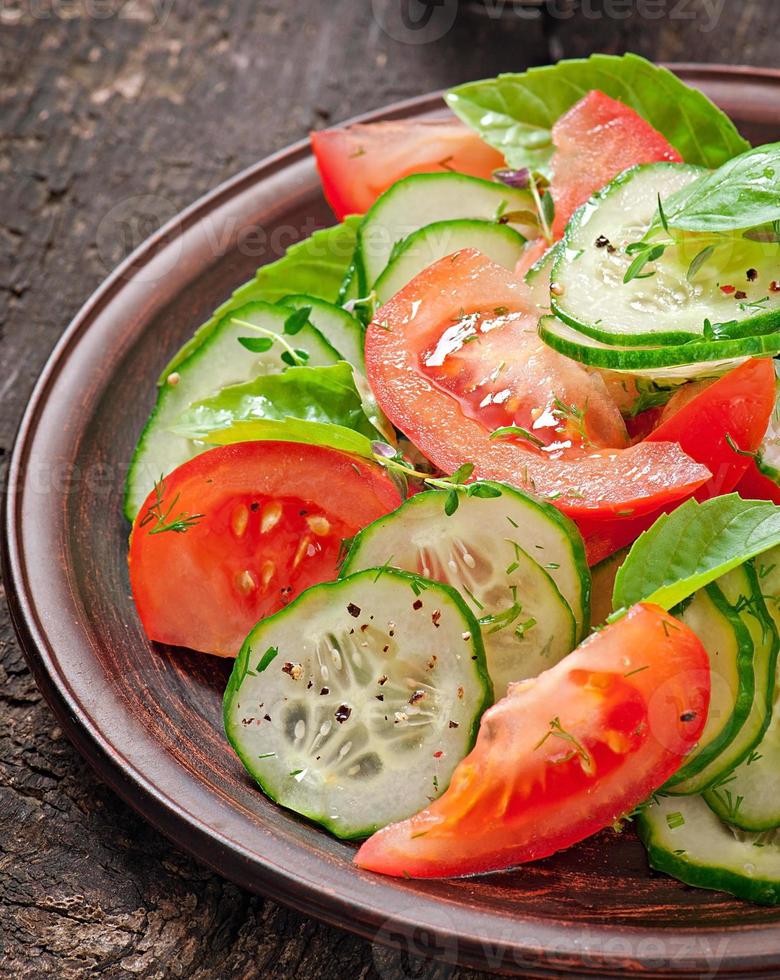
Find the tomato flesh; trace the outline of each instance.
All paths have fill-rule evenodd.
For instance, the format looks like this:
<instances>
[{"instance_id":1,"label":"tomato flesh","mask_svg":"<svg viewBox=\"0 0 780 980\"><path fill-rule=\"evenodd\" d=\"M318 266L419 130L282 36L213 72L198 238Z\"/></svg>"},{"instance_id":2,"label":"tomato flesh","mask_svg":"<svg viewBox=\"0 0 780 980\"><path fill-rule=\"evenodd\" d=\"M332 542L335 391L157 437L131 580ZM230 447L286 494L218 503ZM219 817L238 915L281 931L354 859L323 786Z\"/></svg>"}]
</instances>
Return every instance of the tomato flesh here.
<instances>
[{"instance_id":1,"label":"tomato flesh","mask_svg":"<svg viewBox=\"0 0 780 980\"><path fill-rule=\"evenodd\" d=\"M324 447L274 442L250 442L213 449L182 465L163 481L161 506L153 490L139 513L131 534L129 560L131 585L141 621L150 640L226 656L235 656L254 623L284 606L307 587L338 577L338 555L342 541L401 503L398 490L380 467ZM165 524L181 515L199 515L185 531L163 530L157 516L173 507Z\"/></svg>"},{"instance_id":2,"label":"tomato flesh","mask_svg":"<svg viewBox=\"0 0 780 980\"><path fill-rule=\"evenodd\" d=\"M455 171L489 179L494 171L504 165L503 157L457 119L445 120L389 121L311 132L311 141L326 198L339 220L350 214L364 214L379 196L400 178L416 173Z\"/></svg>"},{"instance_id":3,"label":"tomato flesh","mask_svg":"<svg viewBox=\"0 0 780 980\"><path fill-rule=\"evenodd\" d=\"M736 491L745 499L768 500L780 505L780 485L772 479L761 472L755 462L751 460L744 476L737 486Z\"/></svg>"},{"instance_id":4,"label":"tomato flesh","mask_svg":"<svg viewBox=\"0 0 780 980\"><path fill-rule=\"evenodd\" d=\"M645 443L677 441L687 454L709 468L713 476L694 494L700 501L731 492L746 473L751 461L749 454L759 448L766 432L775 403L775 375L772 359L766 358L748 360L716 381L708 384L697 383L675 395L677 402L672 401L666 406L659 425L646 438Z\"/></svg>"},{"instance_id":5,"label":"tomato flesh","mask_svg":"<svg viewBox=\"0 0 780 980\"><path fill-rule=\"evenodd\" d=\"M633 607L622 619L589 637L576 651L538 678L511 685L508 695L483 716L475 748L459 765L445 794L411 819L382 829L362 845L355 859L360 867L394 876L445 877L498 870L548 856L611 825L657 790L678 768L701 734L709 708L710 674L708 655L694 633L656 606L644 604Z\"/></svg>"},{"instance_id":6,"label":"tomato flesh","mask_svg":"<svg viewBox=\"0 0 780 980\"><path fill-rule=\"evenodd\" d=\"M442 339L445 332L461 325L469 315L476 313L478 322L486 314L512 321L512 339L535 330L535 314L530 312L526 288L507 271L473 249L466 249L438 261L420 274L377 312L365 339L367 373L378 402L390 420L442 471L451 472L464 462L475 463L475 478L503 480L547 497L569 515L613 516L629 509L634 516L653 511L670 501L686 497L710 477L709 469L691 460L675 443L645 443L629 448L593 449L572 459L544 451L522 439L491 439L491 420L478 420L472 408L465 412L460 392L446 389L443 378L430 376L423 361ZM601 380L564 356L545 352L536 363L541 373L533 380L539 391L555 396L560 379L565 379L567 404L588 418L598 397L608 402ZM528 385L535 369L528 356L510 369ZM475 358L479 355L480 341L473 344ZM475 367L469 364L469 377L477 376ZM547 402L535 406L544 411Z\"/></svg>"},{"instance_id":7,"label":"tomato flesh","mask_svg":"<svg viewBox=\"0 0 780 980\"><path fill-rule=\"evenodd\" d=\"M682 163L682 158L666 139L630 107L597 91L592 91L569 110L553 127L552 138L555 148L552 164L553 177L550 188L556 208L552 234L556 239L561 237L572 214L596 192L625 170L635 165L665 161Z\"/></svg>"}]
</instances>

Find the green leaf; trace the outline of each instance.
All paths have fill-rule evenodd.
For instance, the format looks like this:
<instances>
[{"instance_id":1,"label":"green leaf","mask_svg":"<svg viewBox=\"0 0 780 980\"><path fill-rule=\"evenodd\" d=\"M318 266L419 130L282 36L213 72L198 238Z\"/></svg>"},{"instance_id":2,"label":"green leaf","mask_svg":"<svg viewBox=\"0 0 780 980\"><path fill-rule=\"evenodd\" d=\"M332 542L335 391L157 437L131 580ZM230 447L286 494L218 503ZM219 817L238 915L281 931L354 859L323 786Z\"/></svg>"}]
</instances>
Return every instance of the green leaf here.
<instances>
[{"instance_id":1,"label":"green leaf","mask_svg":"<svg viewBox=\"0 0 780 980\"><path fill-rule=\"evenodd\" d=\"M161 374L158 384L163 384L169 375L204 342L225 315L249 302L260 301L276 303L288 295L304 293L329 302L338 303L341 285L351 265L355 249L357 229L363 218L359 216L350 216L341 224L315 232L307 238L291 246L281 258L258 269L254 278L240 287L200 326L191 339L177 352Z\"/></svg>"},{"instance_id":2,"label":"green leaf","mask_svg":"<svg viewBox=\"0 0 780 980\"><path fill-rule=\"evenodd\" d=\"M705 232L730 232L756 228L780 220L780 142L752 149L727 162L713 173L705 174L665 200L664 208L668 225L678 230Z\"/></svg>"},{"instance_id":3,"label":"green leaf","mask_svg":"<svg viewBox=\"0 0 780 980\"><path fill-rule=\"evenodd\" d=\"M261 353L270 350L273 345L273 339L269 337L239 337L238 340L242 347L254 353Z\"/></svg>"},{"instance_id":4,"label":"green leaf","mask_svg":"<svg viewBox=\"0 0 780 980\"><path fill-rule=\"evenodd\" d=\"M297 442L319 443L371 457L371 441L377 437L377 431L366 417L350 364L343 362L323 367L294 366L279 374L263 375L250 382L224 388L215 395L191 405L179 419L172 431L187 438L220 445L248 440L281 439Z\"/></svg>"},{"instance_id":5,"label":"green leaf","mask_svg":"<svg viewBox=\"0 0 780 980\"><path fill-rule=\"evenodd\" d=\"M692 260L688 269L686 277L689 282L693 280L698 272L715 251L715 245L709 245L702 249Z\"/></svg>"},{"instance_id":6,"label":"green leaf","mask_svg":"<svg viewBox=\"0 0 780 980\"><path fill-rule=\"evenodd\" d=\"M467 124L504 155L512 169L530 168L549 175L552 150L551 130L556 121L589 91L598 90L630 106L667 138L687 163L715 168L749 148L728 117L700 92L690 88L670 72L634 54L619 56L598 54L586 59L566 60L552 66L533 68L523 74L505 74L493 79L464 84L449 91L445 96L450 108Z\"/></svg>"},{"instance_id":7,"label":"green leaf","mask_svg":"<svg viewBox=\"0 0 780 980\"><path fill-rule=\"evenodd\" d=\"M523 427L515 425L507 425L492 431L489 437L491 440L518 437L523 439L540 448L544 446L544 442L527 429Z\"/></svg>"},{"instance_id":8,"label":"green leaf","mask_svg":"<svg viewBox=\"0 0 780 980\"><path fill-rule=\"evenodd\" d=\"M733 494L699 503L691 498L671 513L662 516L634 544L617 574L613 595L613 608L621 610L641 601L656 603L668 610L698 590L749 559L780 544L780 507L768 501L749 501Z\"/></svg>"},{"instance_id":9,"label":"green leaf","mask_svg":"<svg viewBox=\"0 0 780 980\"><path fill-rule=\"evenodd\" d=\"M459 499L457 490L453 489L447 493L445 500L444 509L446 516L452 516L458 508L459 504Z\"/></svg>"},{"instance_id":10,"label":"green leaf","mask_svg":"<svg viewBox=\"0 0 780 980\"><path fill-rule=\"evenodd\" d=\"M295 310L285 321L283 330L286 335L294 335L298 333L308 321L309 316L311 312L311 307L304 306Z\"/></svg>"}]
</instances>

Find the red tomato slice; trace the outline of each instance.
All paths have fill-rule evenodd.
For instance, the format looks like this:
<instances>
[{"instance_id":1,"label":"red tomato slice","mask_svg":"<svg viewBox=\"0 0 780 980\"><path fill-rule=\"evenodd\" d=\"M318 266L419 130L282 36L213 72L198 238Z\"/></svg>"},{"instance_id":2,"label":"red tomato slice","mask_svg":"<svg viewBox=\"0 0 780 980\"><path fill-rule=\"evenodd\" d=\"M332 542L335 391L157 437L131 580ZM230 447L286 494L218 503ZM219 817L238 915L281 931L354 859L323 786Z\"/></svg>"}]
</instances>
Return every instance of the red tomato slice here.
<instances>
[{"instance_id":1,"label":"red tomato slice","mask_svg":"<svg viewBox=\"0 0 780 980\"><path fill-rule=\"evenodd\" d=\"M676 441L689 457L708 467L713 476L695 492L696 499L704 500L736 489L744 496L780 501L780 489L760 474L751 458L735 451L734 445L748 453L756 451L763 439L775 404L775 373L770 359L748 361L716 381L692 383L681 388L661 411L651 410L643 414L651 417L660 413L660 424L645 437L645 443ZM578 517L577 523L584 538L589 564L596 564L616 551L630 544L664 512L672 510L678 501L651 514L608 521Z\"/></svg>"},{"instance_id":2,"label":"red tomato slice","mask_svg":"<svg viewBox=\"0 0 780 980\"><path fill-rule=\"evenodd\" d=\"M748 465L747 471L735 489L744 499L759 500L769 500L780 505L780 485L772 479L761 472L755 462L751 460Z\"/></svg>"},{"instance_id":3,"label":"red tomato slice","mask_svg":"<svg viewBox=\"0 0 780 980\"><path fill-rule=\"evenodd\" d=\"M139 513L131 532L129 562L132 591L144 629L151 640L224 656L235 656L250 629L262 618L280 609L307 587L338 577L337 560L342 541L400 504L399 491L379 466L328 448L285 442L247 442L213 449L182 465L163 481L161 510L152 491ZM166 524L182 515L200 515L185 532L161 531L157 516L171 508Z\"/></svg>"},{"instance_id":4,"label":"red tomato slice","mask_svg":"<svg viewBox=\"0 0 780 980\"><path fill-rule=\"evenodd\" d=\"M772 359L750 359L712 384L691 386L690 392L684 391L675 396L679 401L666 406L660 425L646 438L645 443L676 441L690 457L709 468L713 477L697 490L695 495L700 501L731 492L745 474L751 462L750 457L742 454L757 451L764 437L775 405L775 375Z\"/></svg>"},{"instance_id":5,"label":"red tomato slice","mask_svg":"<svg viewBox=\"0 0 780 980\"><path fill-rule=\"evenodd\" d=\"M394 876L445 877L498 870L548 856L610 826L660 787L677 769L702 732L709 707L710 671L707 654L695 633L654 605L636 605L621 620L588 638L578 649L540 677L511 685L508 695L483 716L475 748L457 767L447 791L429 807L408 820L384 828L363 844L355 859L360 867Z\"/></svg>"},{"instance_id":6,"label":"red tomato slice","mask_svg":"<svg viewBox=\"0 0 780 980\"><path fill-rule=\"evenodd\" d=\"M311 141L326 198L339 220L350 214L361 214L367 211L379 195L400 178L416 173L456 171L488 179L496 169L504 166L503 157L457 119L443 120L389 121L311 132Z\"/></svg>"},{"instance_id":7,"label":"red tomato slice","mask_svg":"<svg viewBox=\"0 0 780 980\"><path fill-rule=\"evenodd\" d=\"M378 311L366 335L366 365L371 386L382 409L430 461L447 473L467 461L475 464L475 478L503 480L550 498L568 515L611 516L629 509L634 517L654 510L670 501L686 497L710 477L709 469L689 459L676 443L645 443L629 448L580 452L574 460L543 452L526 441L490 439L492 426L474 418L473 403L464 411L463 390L447 390L431 354L439 349L443 357L462 352L470 324L510 323L513 338L534 330L534 317L528 313L526 288L511 274L476 251L467 249L445 258L426 269ZM602 380L568 358L539 353L539 375L534 377L532 363L515 364L511 371L551 399L558 394L558 385L564 383L566 403L584 413L585 425L595 399L607 399ZM473 345L475 354L490 330L480 331ZM537 406L540 419L548 406L546 402ZM491 360L487 374L496 369Z\"/></svg>"},{"instance_id":8,"label":"red tomato slice","mask_svg":"<svg viewBox=\"0 0 780 980\"><path fill-rule=\"evenodd\" d=\"M554 237L560 239L573 212L600 189L625 170L635 165L664 161L682 163L682 158L663 136L631 108L598 91L592 91L569 110L553 127L552 139L556 149L552 163L553 176L551 190L555 204Z\"/></svg>"}]
</instances>

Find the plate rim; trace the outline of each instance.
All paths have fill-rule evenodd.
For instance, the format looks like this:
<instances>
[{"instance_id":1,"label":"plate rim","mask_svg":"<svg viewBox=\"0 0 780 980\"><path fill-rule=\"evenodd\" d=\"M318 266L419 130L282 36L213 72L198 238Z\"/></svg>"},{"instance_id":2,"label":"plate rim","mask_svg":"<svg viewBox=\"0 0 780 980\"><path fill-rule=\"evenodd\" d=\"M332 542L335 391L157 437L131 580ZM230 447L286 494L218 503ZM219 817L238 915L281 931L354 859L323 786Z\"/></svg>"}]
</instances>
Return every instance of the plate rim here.
<instances>
[{"instance_id":1,"label":"plate rim","mask_svg":"<svg viewBox=\"0 0 780 980\"><path fill-rule=\"evenodd\" d=\"M237 842L180 807L136 765L124 756L81 706L52 657L53 647L30 596L29 575L20 528L19 510L25 487L25 464L53 381L99 312L141 267L153 258L160 249L228 198L311 155L308 139L303 139L253 164L197 199L150 236L107 276L78 311L53 348L35 384L19 424L7 470L2 521L2 564L11 618L24 655L38 685L72 743L103 780L134 810L183 849L214 871L253 891L262 889L273 898L324 921L387 945L404 946L404 939L420 928L420 907L404 915L397 906L414 902L435 910L444 904L434 897L398 890L395 910L368 908L364 899L329 891L325 902L321 886L270 862L261 864ZM521 968L543 975L580 971L606 976L604 971L645 970L641 962L608 952L599 937L647 938L651 931L635 926L596 926L530 918L511 920L521 931L527 922L534 937L488 940L500 953L522 954ZM766 971L780 965L780 923L728 929L734 945L720 965L730 972ZM445 953L457 950L454 960L467 967L486 968L483 933L479 926L497 920L493 912L473 913L474 928L468 934L434 925L429 930L444 943ZM688 80L707 78L725 83L739 79L780 85L780 69L676 62L667 66ZM424 116L441 108L441 90L355 116L346 123ZM707 938L712 948L699 944L694 954L675 959L673 973L665 969L657 975L693 975L700 970L703 956L715 955L716 939L726 931L721 927L674 930L676 938ZM763 940L774 940L774 948L756 952ZM394 893L385 879L377 894ZM587 933L591 941L583 943L576 934Z\"/></svg>"}]
</instances>

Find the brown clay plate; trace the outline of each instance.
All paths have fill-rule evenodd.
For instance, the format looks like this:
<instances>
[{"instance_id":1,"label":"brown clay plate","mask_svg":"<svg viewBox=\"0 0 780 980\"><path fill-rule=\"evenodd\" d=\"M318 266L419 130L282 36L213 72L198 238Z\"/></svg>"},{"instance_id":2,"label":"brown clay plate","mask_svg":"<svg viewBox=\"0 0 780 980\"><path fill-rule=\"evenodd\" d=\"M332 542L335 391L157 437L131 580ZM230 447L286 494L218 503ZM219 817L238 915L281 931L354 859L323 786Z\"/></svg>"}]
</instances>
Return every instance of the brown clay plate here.
<instances>
[{"instance_id":1,"label":"brown clay plate","mask_svg":"<svg viewBox=\"0 0 780 980\"><path fill-rule=\"evenodd\" d=\"M150 646L143 636L129 594L124 551L128 530L121 516L121 492L127 461L153 398L154 380L170 354L231 290L293 239L331 221L307 144L302 142L245 171L182 213L150 238L97 290L69 327L40 378L23 421L11 463L5 513L6 577L13 615L30 667L68 735L103 778L131 805L178 844L227 877L327 921L379 941L469 965L526 976L568 974L603 976L779 975L780 971L780 911L744 904L718 893L695 890L649 871L642 848L632 833L607 833L559 855L511 873L445 882L392 880L359 871L350 864L354 849L268 802L247 778L223 737L219 710L229 665L214 658ZM721 104L753 141L772 141L780 135L780 72L688 66L677 69ZM422 116L440 111L441 101L434 94L372 115L372 119Z\"/></svg>"}]
</instances>

